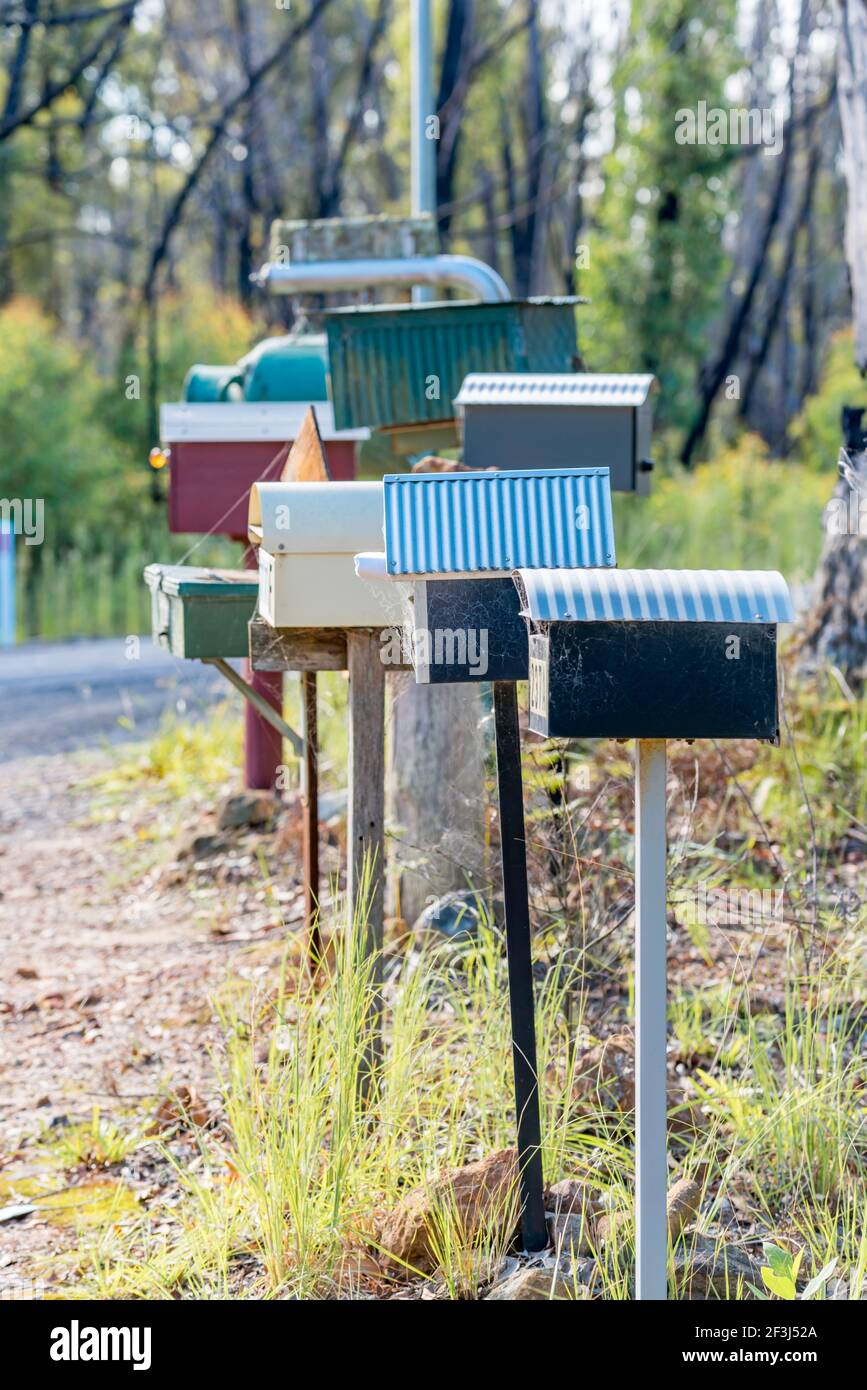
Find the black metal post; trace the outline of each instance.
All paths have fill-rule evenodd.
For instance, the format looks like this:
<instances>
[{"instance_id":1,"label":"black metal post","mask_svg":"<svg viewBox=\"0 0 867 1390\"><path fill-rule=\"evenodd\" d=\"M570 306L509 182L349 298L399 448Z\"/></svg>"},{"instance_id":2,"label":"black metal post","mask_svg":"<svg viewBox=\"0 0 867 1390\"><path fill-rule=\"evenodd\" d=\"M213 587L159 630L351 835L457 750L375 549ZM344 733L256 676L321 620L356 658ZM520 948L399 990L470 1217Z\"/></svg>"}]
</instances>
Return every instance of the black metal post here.
<instances>
[{"instance_id":1,"label":"black metal post","mask_svg":"<svg viewBox=\"0 0 867 1390\"><path fill-rule=\"evenodd\" d=\"M545 1218L533 990L520 741L516 685L511 682L493 682L500 827L513 1059L517 1122L521 1204L521 1229L524 1248L530 1253L545 1249L549 1243Z\"/></svg>"}]
</instances>

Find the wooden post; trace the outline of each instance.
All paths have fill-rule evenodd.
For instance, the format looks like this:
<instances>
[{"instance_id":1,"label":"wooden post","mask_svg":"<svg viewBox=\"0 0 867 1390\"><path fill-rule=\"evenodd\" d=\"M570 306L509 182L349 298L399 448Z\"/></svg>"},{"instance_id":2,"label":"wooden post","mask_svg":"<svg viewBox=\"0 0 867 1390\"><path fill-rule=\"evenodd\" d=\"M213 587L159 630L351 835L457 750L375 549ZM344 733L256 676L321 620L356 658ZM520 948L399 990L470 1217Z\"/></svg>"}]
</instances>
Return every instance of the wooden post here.
<instances>
[{"instance_id":1,"label":"wooden post","mask_svg":"<svg viewBox=\"0 0 867 1390\"><path fill-rule=\"evenodd\" d=\"M521 1202L521 1231L524 1250L539 1252L549 1245L544 1200L534 1009L534 1002L520 744L516 686L514 682L495 682L493 687L501 848L509 983L509 989Z\"/></svg>"},{"instance_id":2,"label":"wooden post","mask_svg":"<svg viewBox=\"0 0 867 1390\"><path fill-rule=\"evenodd\" d=\"M302 691L302 710L304 746L302 797L302 832L306 930L308 937L308 961L314 974L321 961L322 945L319 917L320 876L319 870L318 813L318 734L317 711L317 677L315 671L305 671L301 673Z\"/></svg>"},{"instance_id":3,"label":"wooden post","mask_svg":"<svg viewBox=\"0 0 867 1390\"><path fill-rule=\"evenodd\" d=\"M636 897L635 974L636 1018L636 1297L640 1300L665 1300L667 1293L666 1043L666 743L662 740L639 740L636 748L636 779L635 893Z\"/></svg>"},{"instance_id":4,"label":"wooden post","mask_svg":"<svg viewBox=\"0 0 867 1390\"><path fill-rule=\"evenodd\" d=\"M385 671L377 634L364 630L347 630L347 656L349 680L349 771L347 849L347 889L350 930L363 931L363 955L375 955L371 978L374 1002L369 1020L370 1038L361 1078L361 1097L364 1102L370 1098L372 1080L378 1071L382 1054L381 1016L384 850L384 807Z\"/></svg>"}]
</instances>

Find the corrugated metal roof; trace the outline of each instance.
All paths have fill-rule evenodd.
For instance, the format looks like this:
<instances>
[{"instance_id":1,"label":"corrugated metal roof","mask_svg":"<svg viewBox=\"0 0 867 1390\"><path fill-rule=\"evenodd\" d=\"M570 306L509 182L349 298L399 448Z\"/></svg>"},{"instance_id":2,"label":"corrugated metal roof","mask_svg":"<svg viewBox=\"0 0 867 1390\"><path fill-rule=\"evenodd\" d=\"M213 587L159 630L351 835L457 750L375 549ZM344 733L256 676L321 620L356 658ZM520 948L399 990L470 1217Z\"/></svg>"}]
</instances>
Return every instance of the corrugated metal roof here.
<instances>
[{"instance_id":1,"label":"corrugated metal roof","mask_svg":"<svg viewBox=\"0 0 867 1390\"><path fill-rule=\"evenodd\" d=\"M432 475L389 475L384 478L385 536L388 574L395 576L502 574L521 567L598 566L616 563L608 468L558 470L554 469Z\"/></svg>"},{"instance_id":2,"label":"corrugated metal roof","mask_svg":"<svg viewBox=\"0 0 867 1390\"><path fill-rule=\"evenodd\" d=\"M471 301L410 305L376 305L330 311L325 316L329 344L330 388L336 423L341 428L357 426L387 427L452 419L455 413L453 400L467 374L476 371L571 373L577 348L574 303L570 300L481 303Z\"/></svg>"},{"instance_id":3,"label":"corrugated metal roof","mask_svg":"<svg viewBox=\"0 0 867 1390\"><path fill-rule=\"evenodd\" d=\"M369 429L336 430L331 402L317 401L268 402L249 402L166 403L160 407L160 439L165 444L188 442L249 442L263 440L283 443L294 440L311 405L315 408L321 437L326 441L369 439Z\"/></svg>"},{"instance_id":4,"label":"corrugated metal roof","mask_svg":"<svg viewBox=\"0 0 867 1390\"><path fill-rule=\"evenodd\" d=\"M598 570L590 572L564 568L541 570L521 567L517 577L524 602L524 615L540 622L569 621L644 621L768 623L793 621L794 613L788 587L782 576L776 571L674 570Z\"/></svg>"},{"instance_id":5,"label":"corrugated metal roof","mask_svg":"<svg viewBox=\"0 0 867 1390\"><path fill-rule=\"evenodd\" d=\"M656 383L653 375L573 373L569 374L505 373L472 373L465 378L454 401L457 406L506 406L529 405L588 407L636 407L644 404Z\"/></svg>"}]
</instances>

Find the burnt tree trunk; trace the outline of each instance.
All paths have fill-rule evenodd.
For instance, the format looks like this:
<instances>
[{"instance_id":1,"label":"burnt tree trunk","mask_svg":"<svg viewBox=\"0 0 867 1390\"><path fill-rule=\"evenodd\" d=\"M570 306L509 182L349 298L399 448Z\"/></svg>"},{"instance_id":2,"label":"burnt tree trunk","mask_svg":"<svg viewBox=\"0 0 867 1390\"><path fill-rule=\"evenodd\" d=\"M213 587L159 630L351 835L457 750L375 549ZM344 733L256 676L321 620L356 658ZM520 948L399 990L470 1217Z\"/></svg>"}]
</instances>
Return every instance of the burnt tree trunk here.
<instances>
[{"instance_id":1,"label":"burnt tree trunk","mask_svg":"<svg viewBox=\"0 0 867 1390\"><path fill-rule=\"evenodd\" d=\"M826 514L826 539L816 578L816 594L800 653L801 667L814 668L827 662L841 668L850 684L860 687L867 681L867 566L865 562L865 538L867 534L867 454L862 447L844 456L840 479ZM867 0L838 0L838 96L843 142L843 164L847 188L846 248L852 287L855 360L863 375L867 369Z\"/></svg>"}]
</instances>

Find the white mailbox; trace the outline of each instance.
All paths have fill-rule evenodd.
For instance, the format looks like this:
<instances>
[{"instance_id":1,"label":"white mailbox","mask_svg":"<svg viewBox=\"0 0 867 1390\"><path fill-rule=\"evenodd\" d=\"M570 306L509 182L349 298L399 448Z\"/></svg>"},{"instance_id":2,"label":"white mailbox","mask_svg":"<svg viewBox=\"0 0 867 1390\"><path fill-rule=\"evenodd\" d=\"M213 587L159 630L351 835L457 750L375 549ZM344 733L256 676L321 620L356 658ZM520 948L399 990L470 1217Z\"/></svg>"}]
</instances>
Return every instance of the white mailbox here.
<instances>
[{"instance_id":1,"label":"white mailbox","mask_svg":"<svg viewBox=\"0 0 867 1390\"><path fill-rule=\"evenodd\" d=\"M259 613L264 620L276 628L328 628L383 627L394 621L403 597L384 586L372 586L355 576L354 555L361 549L380 548L383 540L383 490L381 482L333 482L256 482L250 491L249 540L259 547Z\"/></svg>"}]
</instances>

